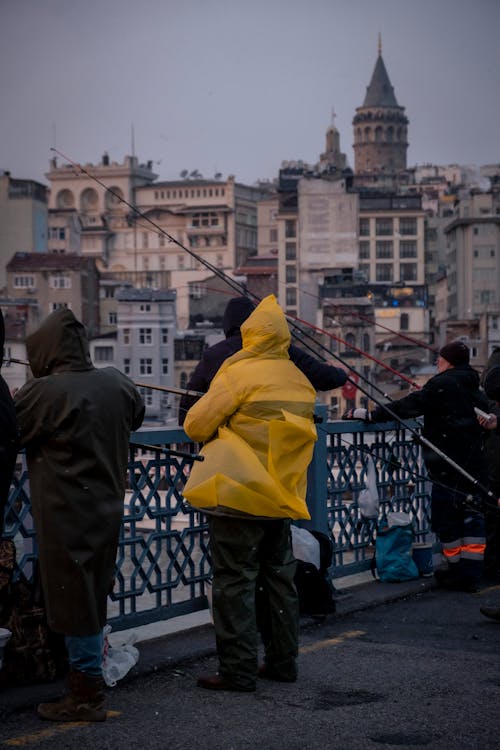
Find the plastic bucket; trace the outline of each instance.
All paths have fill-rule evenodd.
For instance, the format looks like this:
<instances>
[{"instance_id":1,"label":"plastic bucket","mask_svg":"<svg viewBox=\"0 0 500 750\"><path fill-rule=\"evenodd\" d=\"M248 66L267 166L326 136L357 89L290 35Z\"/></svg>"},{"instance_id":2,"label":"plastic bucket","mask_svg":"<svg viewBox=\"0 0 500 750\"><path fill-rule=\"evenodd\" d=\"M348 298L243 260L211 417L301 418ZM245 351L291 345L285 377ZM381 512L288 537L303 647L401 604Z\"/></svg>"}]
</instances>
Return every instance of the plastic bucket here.
<instances>
[{"instance_id":1,"label":"plastic bucket","mask_svg":"<svg viewBox=\"0 0 500 750\"><path fill-rule=\"evenodd\" d=\"M421 576L428 577L433 575L433 547L432 543L424 543L415 543L412 548L412 556L415 563Z\"/></svg>"}]
</instances>

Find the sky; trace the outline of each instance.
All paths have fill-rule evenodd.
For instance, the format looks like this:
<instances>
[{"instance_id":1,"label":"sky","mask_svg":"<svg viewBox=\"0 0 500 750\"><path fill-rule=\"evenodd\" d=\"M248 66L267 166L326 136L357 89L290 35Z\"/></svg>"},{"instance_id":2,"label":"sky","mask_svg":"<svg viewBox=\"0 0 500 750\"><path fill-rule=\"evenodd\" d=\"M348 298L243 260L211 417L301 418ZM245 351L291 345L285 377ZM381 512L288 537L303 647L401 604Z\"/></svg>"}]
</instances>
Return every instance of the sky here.
<instances>
[{"instance_id":1,"label":"sky","mask_svg":"<svg viewBox=\"0 0 500 750\"><path fill-rule=\"evenodd\" d=\"M362 105L377 57L379 33L382 41L382 55L398 101L409 119L408 166L427 163L478 165L500 163L500 0L214 0L0 0L0 170L10 170L12 177L46 181L53 146L78 163L98 163L105 151L115 162L134 152L141 163L151 160L160 180L178 179L182 170L198 171L207 179L219 172L245 184L276 177L283 161L298 160L314 164L325 147L325 132L334 119L350 166L354 167L352 121L356 108Z\"/></svg>"}]
</instances>

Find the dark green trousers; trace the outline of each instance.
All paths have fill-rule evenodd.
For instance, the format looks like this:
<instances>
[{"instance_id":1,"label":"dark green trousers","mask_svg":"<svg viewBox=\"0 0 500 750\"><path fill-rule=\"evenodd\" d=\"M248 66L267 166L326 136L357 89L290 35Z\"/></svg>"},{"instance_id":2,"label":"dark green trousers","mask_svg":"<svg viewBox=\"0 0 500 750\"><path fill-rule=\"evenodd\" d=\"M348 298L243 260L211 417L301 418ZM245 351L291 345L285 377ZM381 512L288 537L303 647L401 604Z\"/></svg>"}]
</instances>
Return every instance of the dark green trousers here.
<instances>
[{"instance_id":1,"label":"dark green trousers","mask_svg":"<svg viewBox=\"0 0 500 750\"><path fill-rule=\"evenodd\" d=\"M267 521L230 518L221 516L211 516L209 520L210 530L210 544L213 574L213 613L220 674L235 685L246 687L255 686L258 664L258 634L260 630L265 652L265 661L269 671L279 677L293 679L297 675L296 659L298 651L299 610L294 579L296 564L292 551L289 520L273 520Z\"/></svg>"}]
</instances>

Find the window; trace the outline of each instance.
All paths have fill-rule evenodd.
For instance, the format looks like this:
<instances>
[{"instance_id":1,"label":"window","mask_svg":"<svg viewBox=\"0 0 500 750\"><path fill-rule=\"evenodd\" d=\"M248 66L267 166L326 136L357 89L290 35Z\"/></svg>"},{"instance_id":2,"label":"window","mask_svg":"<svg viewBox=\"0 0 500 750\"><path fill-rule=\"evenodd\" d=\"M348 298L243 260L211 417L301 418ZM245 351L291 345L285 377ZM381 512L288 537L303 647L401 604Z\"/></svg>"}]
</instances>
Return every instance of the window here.
<instances>
[{"instance_id":1,"label":"window","mask_svg":"<svg viewBox=\"0 0 500 750\"><path fill-rule=\"evenodd\" d=\"M215 227L219 225L219 218L216 212L204 212L202 213L198 213L193 215L192 220L192 227Z\"/></svg>"},{"instance_id":2,"label":"window","mask_svg":"<svg viewBox=\"0 0 500 750\"><path fill-rule=\"evenodd\" d=\"M376 264L376 281L393 281L393 266L390 264Z\"/></svg>"},{"instance_id":3,"label":"window","mask_svg":"<svg viewBox=\"0 0 500 750\"><path fill-rule=\"evenodd\" d=\"M187 373L183 371L183 372L180 373L180 388L182 389L186 389L187 385L188 379Z\"/></svg>"},{"instance_id":4,"label":"window","mask_svg":"<svg viewBox=\"0 0 500 750\"><path fill-rule=\"evenodd\" d=\"M296 237L296 221L294 220L286 220L285 223L285 237L290 238Z\"/></svg>"},{"instance_id":5,"label":"window","mask_svg":"<svg viewBox=\"0 0 500 750\"><path fill-rule=\"evenodd\" d=\"M140 375L152 375L152 358L141 358L139 361L139 369Z\"/></svg>"},{"instance_id":6,"label":"window","mask_svg":"<svg viewBox=\"0 0 500 750\"><path fill-rule=\"evenodd\" d=\"M115 312L109 312L108 315L108 321L109 325L116 325L117 323L117 313Z\"/></svg>"},{"instance_id":7,"label":"window","mask_svg":"<svg viewBox=\"0 0 500 750\"><path fill-rule=\"evenodd\" d=\"M287 288L286 291L286 305L288 306L297 304L297 296L296 289L294 288Z\"/></svg>"},{"instance_id":8,"label":"window","mask_svg":"<svg viewBox=\"0 0 500 750\"><path fill-rule=\"evenodd\" d=\"M399 218L399 231L401 235L417 235L417 222L416 218L412 218L406 217L408 218Z\"/></svg>"},{"instance_id":9,"label":"window","mask_svg":"<svg viewBox=\"0 0 500 750\"><path fill-rule=\"evenodd\" d=\"M276 243L278 240L278 230L275 228L271 228L270 231L269 238L271 243Z\"/></svg>"},{"instance_id":10,"label":"window","mask_svg":"<svg viewBox=\"0 0 500 750\"><path fill-rule=\"evenodd\" d=\"M143 256L142 258L142 262L143 270L149 270L149 257L147 256Z\"/></svg>"},{"instance_id":11,"label":"window","mask_svg":"<svg viewBox=\"0 0 500 750\"><path fill-rule=\"evenodd\" d=\"M72 285L71 284L71 277L68 275L52 275L49 280L49 284L50 288L57 289L70 289Z\"/></svg>"},{"instance_id":12,"label":"window","mask_svg":"<svg viewBox=\"0 0 500 750\"><path fill-rule=\"evenodd\" d=\"M405 282L408 281L417 281L417 263L400 263L400 280Z\"/></svg>"},{"instance_id":13,"label":"window","mask_svg":"<svg viewBox=\"0 0 500 750\"><path fill-rule=\"evenodd\" d=\"M113 346L96 346L94 350L94 356L95 362L109 362L113 361Z\"/></svg>"},{"instance_id":14,"label":"window","mask_svg":"<svg viewBox=\"0 0 500 750\"><path fill-rule=\"evenodd\" d=\"M296 281L296 270L295 266L288 265L287 267L286 265L286 282L289 283L295 283Z\"/></svg>"},{"instance_id":15,"label":"window","mask_svg":"<svg viewBox=\"0 0 500 750\"><path fill-rule=\"evenodd\" d=\"M123 331L123 344L125 345L129 345L130 343L130 329L128 328L124 328Z\"/></svg>"},{"instance_id":16,"label":"window","mask_svg":"<svg viewBox=\"0 0 500 750\"><path fill-rule=\"evenodd\" d=\"M148 345L152 344L152 328L139 328L139 343L143 345Z\"/></svg>"},{"instance_id":17,"label":"window","mask_svg":"<svg viewBox=\"0 0 500 750\"><path fill-rule=\"evenodd\" d=\"M359 244L359 258L362 259L369 259L370 257L370 243L367 241L361 241Z\"/></svg>"},{"instance_id":18,"label":"window","mask_svg":"<svg viewBox=\"0 0 500 750\"><path fill-rule=\"evenodd\" d=\"M151 389L147 388L139 388L141 395L145 405L150 407L153 403L153 395Z\"/></svg>"},{"instance_id":19,"label":"window","mask_svg":"<svg viewBox=\"0 0 500 750\"><path fill-rule=\"evenodd\" d=\"M360 264L358 265L358 269L364 276L364 280L368 282L370 279L370 264Z\"/></svg>"},{"instance_id":20,"label":"window","mask_svg":"<svg viewBox=\"0 0 500 750\"><path fill-rule=\"evenodd\" d=\"M162 373L163 375L167 375L168 373L168 362L169 362L168 358L162 358Z\"/></svg>"},{"instance_id":21,"label":"window","mask_svg":"<svg viewBox=\"0 0 500 750\"><path fill-rule=\"evenodd\" d=\"M31 275L27 276L14 276L14 288L35 288L35 281L34 276Z\"/></svg>"},{"instance_id":22,"label":"window","mask_svg":"<svg viewBox=\"0 0 500 750\"><path fill-rule=\"evenodd\" d=\"M161 343L164 344L168 344L168 328L162 328L161 331Z\"/></svg>"},{"instance_id":23,"label":"window","mask_svg":"<svg viewBox=\"0 0 500 750\"><path fill-rule=\"evenodd\" d=\"M123 372L128 375L130 374L131 370L130 364L130 360L129 358L125 358L123 361Z\"/></svg>"},{"instance_id":24,"label":"window","mask_svg":"<svg viewBox=\"0 0 500 750\"><path fill-rule=\"evenodd\" d=\"M376 218L376 236L388 236L393 235L393 218Z\"/></svg>"},{"instance_id":25,"label":"window","mask_svg":"<svg viewBox=\"0 0 500 750\"><path fill-rule=\"evenodd\" d=\"M400 241L400 258L417 258L417 245L416 241L410 240L411 241Z\"/></svg>"},{"instance_id":26,"label":"window","mask_svg":"<svg viewBox=\"0 0 500 750\"><path fill-rule=\"evenodd\" d=\"M286 260L295 260L296 258L296 243L291 242L287 242L285 245L285 256Z\"/></svg>"},{"instance_id":27,"label":"window","mask_svg":"<svg viewBox=\"0 0 500 750\"><path fill-rule=\"evenodd\" d=\"M165 270L166 268L166 259L163 255L159 257L159 269L161 270Z\"/></svg>"},{"instance_id":28,"label":"window","mask_svg":"<svg viewBox=\"0 0 500 750\"><path fill-rule=\"evenodd\" d=\"M142 248L147 250L149 242L148 241L148 234L147 232L143 232L142 235Z\"/></svg>"},{"instance_id":29,"label":"window","mask_svg":"<svg viewBox=\"0 0 500 750\"><path fill-rule=\"evenodd\" d=\"M393 245L392 241L376 241L376 259L384 259L393 258Z\"/></svg>"},{"instance_id":30,"label":"window","mask_svg":"<svg viewBox=\"0 0 500 750\"><path fill-rule=\"evenodd\" d=\"M114 298L114 291L115 291L114 287L107 286L105 287L104 288L104 296L106 299L113 298Z\"/></svg>"},{"instance_id":31,"label":"window","mask_svg":"<svg viewBox=\"0 0 500 750\"><path fill-rule=\"evenodd\" d=\"M406 332L409 328L409 317L408 313L401 313L400 318L400 330L406 330Z\"/></svg>"},{"instance_id":32,"label":"window","mask_svg":"<svg viewBox=\"0 0 500 750\"><path fill-rule=\"evenodd\" d=\"M158 238L159 236L159 245L160 247L164 247L166 243L165 236L163 233L159 233Z\"/></svg>"},{"instance_id":33,"label":"window","mask_svg":"<svg viewBox=\"0 0 500 750\"><path fill-rule=\"evenodd\" d=\"M150 312L151 310L151 305L148 303L142 303L139 308L141 312Z\"/></svg>"},{"instance_id":34,"label":"window","mask_svg":"<svg viewBox=\"0 0 500 750\"><path fill-rule=\"evenodd\" d=\"M362 236L369 236L370 234L370 220L367 218L361 218L359 222L359 235Z\"/></svg>"},{"instance_id":35,"label":"window","mask_svg":"<svg viewBox=\"0 0 500 750\"><path fill-rule=\"evenodd\" d=\"M50 312L53 312L60 309L71 309L71 307L69 303L65 302L54 302L50 304L49 308Z\"/></svg>"},{"instance_id":36,"label":"window","mask_svg":"<svg viewBox=\"0 0 500 750\"><path fill-rule=\"evenodd\" d=\"M183 270L185 267L185 259L184 255L178 255L177 257L178 265L178 269Z\"/></svg>"}]
</instances>

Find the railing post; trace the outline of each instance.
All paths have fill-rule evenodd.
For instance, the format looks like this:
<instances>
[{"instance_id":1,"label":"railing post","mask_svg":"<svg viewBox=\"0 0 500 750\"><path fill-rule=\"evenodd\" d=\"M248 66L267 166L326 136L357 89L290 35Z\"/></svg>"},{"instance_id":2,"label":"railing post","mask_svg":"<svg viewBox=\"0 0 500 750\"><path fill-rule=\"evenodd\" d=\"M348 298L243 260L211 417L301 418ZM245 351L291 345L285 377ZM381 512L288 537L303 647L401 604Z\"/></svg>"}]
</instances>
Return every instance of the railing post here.
<instances>
[{"instance_id":1,"label":"railing post","mask_svg":"<svg viewBox=\"0 0 500 750\"><path fill-rule=\"evenodd\" d=\"M316 406L316 416L320 421L317 426L317 432L318 438L315 444L312 461L309 467L308 473L307 504L311 517L311 521L303 521L300 525L306 528L328 533L327 506L327 434L325 430L321 429L321 425L327 422L327 407L321 404Z\"/></svg>"}]
</instances>

